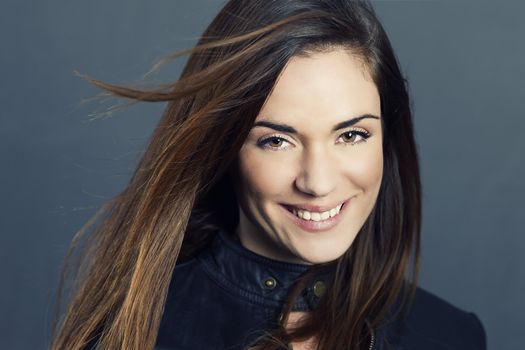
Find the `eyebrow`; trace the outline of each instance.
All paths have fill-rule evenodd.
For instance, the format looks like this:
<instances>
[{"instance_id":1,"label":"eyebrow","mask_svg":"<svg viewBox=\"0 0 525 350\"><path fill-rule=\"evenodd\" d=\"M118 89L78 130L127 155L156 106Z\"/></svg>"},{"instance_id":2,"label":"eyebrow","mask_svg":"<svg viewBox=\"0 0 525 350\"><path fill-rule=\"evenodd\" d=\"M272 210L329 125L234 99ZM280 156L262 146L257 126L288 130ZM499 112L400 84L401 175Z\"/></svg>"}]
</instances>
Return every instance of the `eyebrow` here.
<instances>
[{"instance_id":1,"label":"eyebrow","mask_svg":"<svg viewBox=\"0 0 525 350\"><path fill-rule=\"evenodd\" d=\"M298 133L296 129L288 125L284 124L280 124L268 121L262 120L254 123L253 128L258 126L270 128L277 131L295 134ZM380 119L380 117L370 114L364 114L336 124L332 130L332 132L351 126L364 119L370 118L373 119Z\"/></svg>"}]
</instances>

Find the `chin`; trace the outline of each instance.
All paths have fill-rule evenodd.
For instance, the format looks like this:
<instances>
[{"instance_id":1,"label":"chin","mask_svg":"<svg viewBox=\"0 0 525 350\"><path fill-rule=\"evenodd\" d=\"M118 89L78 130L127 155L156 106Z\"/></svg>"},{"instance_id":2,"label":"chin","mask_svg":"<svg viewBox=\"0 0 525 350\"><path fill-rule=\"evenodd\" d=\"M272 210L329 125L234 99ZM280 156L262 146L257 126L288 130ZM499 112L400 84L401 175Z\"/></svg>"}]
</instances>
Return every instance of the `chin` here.
<instances>
[{"instance_id":1,"label":"chin","mask_svg":"<svg viewBox=\"0 0 525 350\"><path fill-rule=\"evenodd\" d=\"M302 257L301 258L304 264L305 263L310 265L321 264L331 262L339 258L343 254L339 255L331 255L327 254L325 255L321 255L317 254L317 255L306 256Z\"/></svg>"},{"instance_id":2,"label":"chin","mask_svg":"<svg viewBox=\"0 0 525 350\"><path fill-rule=\"evenodd\" d=\"M345 253L347 249L341 250L340 246L333 246L324 248L317 246L312 249L308 249L304 251L299 251L298 258L305 263L310 264L319 264L331 262L338 259Z\"/></svg>"}]
</instances>

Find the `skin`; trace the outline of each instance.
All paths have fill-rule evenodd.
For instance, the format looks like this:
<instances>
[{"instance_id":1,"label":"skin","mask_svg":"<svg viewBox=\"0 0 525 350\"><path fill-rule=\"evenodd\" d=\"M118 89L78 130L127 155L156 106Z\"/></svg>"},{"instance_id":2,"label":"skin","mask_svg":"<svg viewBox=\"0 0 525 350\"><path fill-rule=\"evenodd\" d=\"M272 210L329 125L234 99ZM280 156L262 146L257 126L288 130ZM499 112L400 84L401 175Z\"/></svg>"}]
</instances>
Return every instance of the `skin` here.
<instances>
[{"instance_id":1,"label":"skin","mask_svg":"<svg viewBox=\"0 0 525 350\"><path fill-rule=\"evenodd\" d=\"M266 101L254 123L266 121L293 127L297 133L277 131L266 126L254 126L240 151L237 164L238 179L235 189L239 204L239 224L236 232L243 246L260 255L281 261L304 264L314 264L332 261L340 257L351 245L375 205L383 173L382 135L380 99L378 91L362 61L347 49L335 48L330 51L311 53L307 56L296 56L291 59L281 73L271 94ZM300 227L290 218L283 205L307 204L333 207L350 199L336 226L327 231L319 232L308 232ZM371 115L379 118L364 118L353 125L334 131L334 125L361 115Z\"/></svg>"}]
</instances>

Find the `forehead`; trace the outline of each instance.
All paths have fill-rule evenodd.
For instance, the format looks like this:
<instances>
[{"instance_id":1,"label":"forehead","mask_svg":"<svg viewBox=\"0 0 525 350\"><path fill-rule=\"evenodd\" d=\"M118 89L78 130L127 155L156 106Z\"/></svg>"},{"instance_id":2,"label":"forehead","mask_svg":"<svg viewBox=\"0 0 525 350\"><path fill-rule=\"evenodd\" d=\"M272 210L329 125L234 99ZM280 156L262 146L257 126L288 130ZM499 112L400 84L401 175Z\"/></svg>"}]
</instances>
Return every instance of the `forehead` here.
<instances>
[{"instance_id":1,"label":"forehead","mask_svg":"<svg viewBox=\"0 0 525 350\"><path fill-rule=\"evenodd\" d=\"M335 49L328 52L318 52L305 56L295 56L291 58L281 73L271 93L262 108L256 120L262 119L290 124L299 128L314 124L334 124L349 117L366 114L380 115L380 98L375 84L367 71L366 67L362 60L345 49Z\"/></svg>"}]
</instances>

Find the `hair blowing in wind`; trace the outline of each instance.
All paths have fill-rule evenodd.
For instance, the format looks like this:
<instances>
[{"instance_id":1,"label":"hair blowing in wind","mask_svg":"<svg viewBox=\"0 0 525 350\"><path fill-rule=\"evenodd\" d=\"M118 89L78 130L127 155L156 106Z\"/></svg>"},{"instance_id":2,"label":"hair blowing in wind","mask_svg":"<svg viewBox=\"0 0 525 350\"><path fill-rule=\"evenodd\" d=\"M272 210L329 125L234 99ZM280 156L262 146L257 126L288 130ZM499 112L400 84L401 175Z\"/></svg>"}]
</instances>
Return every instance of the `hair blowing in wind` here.
<instances>
[{"instance_id":1,"label":"hair blowing in wind","mask_svg":"<svg viewBox=\"0 0 525 350\"><path fill-rule=\"evenodd\" d=\"M314 266L313 270L333 270L332 286L301 326L290 331L282 328L270 329L250 349L276 349L292 341L317 337L319 350L367 349L372 330L402 308L408 301L417 275L421 210L419 170L407 87L388 39L371 6L365 1L333 0L283 0L255 1L233 0L228 2L208 27L195 47L174 55L169 60L188 54L189 59L178 80L157 89L145 90L115 85L87 78L92 83L116 96L138 101L167 102L166 108L129 183L119 194L105 204L74 238L64 266L57 302L58 306L69 281L71 285L65 310L57 309L50 349L83 349L97 342L97 349L153 349L160 323L172 273L176 263L190 258L208 243L215 228L234 229L237 221L237 204L229 179L229 171L258 113L290 57L344 47L362 59L380 94L384 134L384 173L376 205L349 249L335 261ZM306 274L296 282L283 311L286 319L295 299L313 274Z\"/></svg>"}]
</instances>

